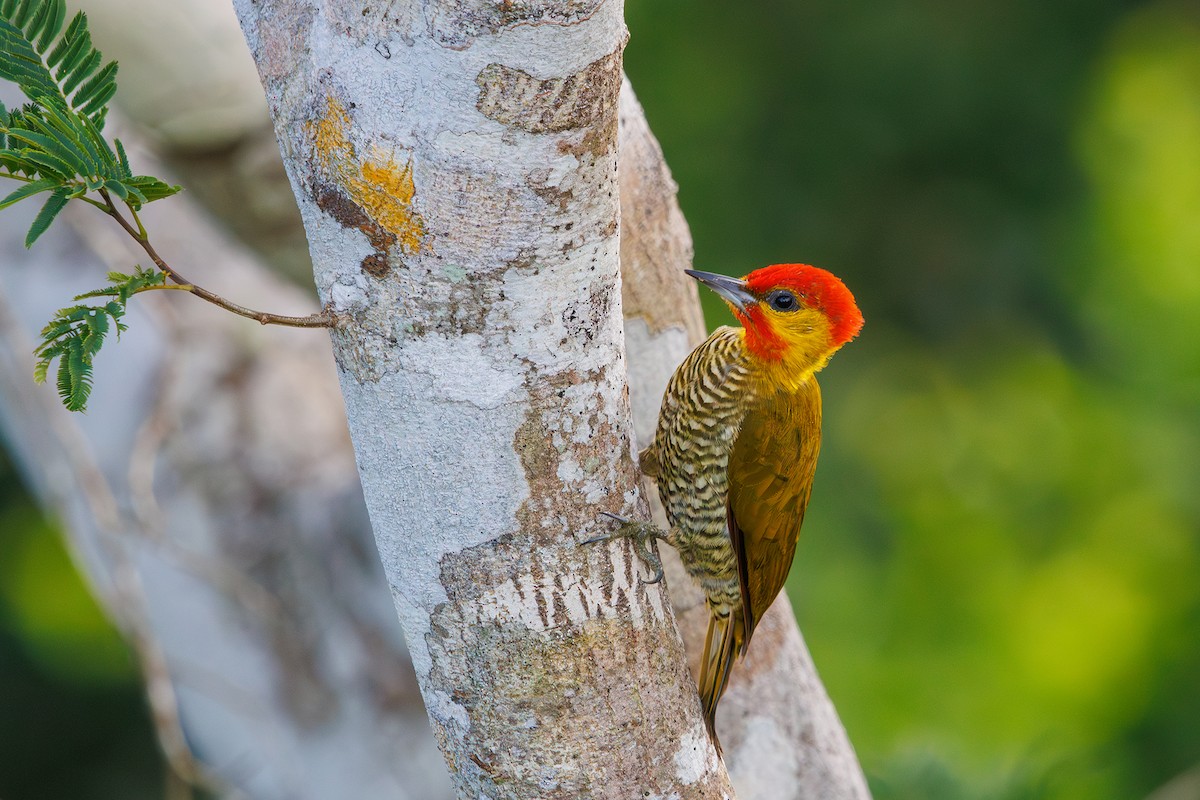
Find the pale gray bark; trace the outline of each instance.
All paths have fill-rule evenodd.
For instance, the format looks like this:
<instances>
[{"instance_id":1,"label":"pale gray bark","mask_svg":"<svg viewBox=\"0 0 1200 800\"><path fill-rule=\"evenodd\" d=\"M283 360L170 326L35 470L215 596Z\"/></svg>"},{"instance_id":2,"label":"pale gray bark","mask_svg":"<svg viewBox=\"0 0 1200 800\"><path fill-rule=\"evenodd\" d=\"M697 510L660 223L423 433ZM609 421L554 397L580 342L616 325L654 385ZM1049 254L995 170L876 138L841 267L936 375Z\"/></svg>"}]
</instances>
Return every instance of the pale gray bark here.
<instances>
[{"instance_id":1,"label":"pale gray bark","mask_svg":"<svg viewBox=\"0 0 1200 800\"><path fill-rule=\"evenodd\" d=\"M460 797L725 797L733 790L707 736L664 588L640 582L642 568L626 541L582 547L578 541L602 529L600 510L643 517L627 402L618 280L617 108L624 29L620 2L465 3L315 4L307 0L243 1L236 4L259 70L309 238L318 292L347 322L334 336L334 349L363 488L381 556L436 735Z\"/></svg>"}]
</instances>

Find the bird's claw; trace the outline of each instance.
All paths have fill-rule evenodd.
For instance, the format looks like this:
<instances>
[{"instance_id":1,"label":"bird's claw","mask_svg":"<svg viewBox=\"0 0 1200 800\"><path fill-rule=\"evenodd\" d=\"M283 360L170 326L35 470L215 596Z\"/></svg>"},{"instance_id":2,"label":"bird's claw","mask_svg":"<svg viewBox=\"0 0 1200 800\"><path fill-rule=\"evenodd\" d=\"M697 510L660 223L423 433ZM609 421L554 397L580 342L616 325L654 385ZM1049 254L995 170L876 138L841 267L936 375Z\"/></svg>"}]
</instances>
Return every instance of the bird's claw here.
<instances>
[{"instance_id":1,"label":"bird's claw","mask_svg":"<svg viewBox=\"0 0 1200 800\"><path fill-rule=\"evenodd\" d=\"M654 577L650 579L639 579L643 585L651 585L660 583L664 578L664 571L661 565L656 568Z\"/></svg>"},{"instance_id":2,"label":"bird's claw","mask_svg":"<svg viewBox=\"0 0 1200 800\"><path fill-rule=\"evenodd\" d=\"M581 542L581 544L591 544L621 538L628 538L632 541L634 549L640 560L653 570L653 576L649 579L638 579L642 584L649 585L660 583L664 578L664 572L661 562L651 545L655 538L661 538L661 532L648 523L637 523L625 517L606 511L600 511L600 515L619 523L620 527L614 530L594 536Z\"/></svg>"},{"instance_id":3,"label":"bird's claw","mask_svg":"<svg viewBox=\"0 0 1200 800\"><path fill-rule=\"evenodd\" d=\"M629 535L623 532L622 527L618 529L597 535L582 541L581 544L591 544L605 541ZM599 515L610 519L618 523L622 526L627 526L631 524L631 520L627 518L617 514L605 511L600 511Z\"/></svg>"}]
</instances>

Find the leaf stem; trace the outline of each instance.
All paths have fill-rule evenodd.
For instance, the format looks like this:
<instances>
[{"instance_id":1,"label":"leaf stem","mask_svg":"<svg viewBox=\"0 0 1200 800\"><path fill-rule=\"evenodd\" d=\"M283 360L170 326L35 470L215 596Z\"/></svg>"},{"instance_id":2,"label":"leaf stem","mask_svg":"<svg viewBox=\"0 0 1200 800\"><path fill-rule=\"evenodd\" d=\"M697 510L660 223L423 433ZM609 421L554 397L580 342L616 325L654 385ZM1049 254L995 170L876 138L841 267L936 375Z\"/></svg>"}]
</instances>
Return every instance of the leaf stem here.
<instances>
[{"instance_id":1,"label":"leaf stem","mask_svg":"<svg viewBox=\"0 0 1200 800\"><path fill-rule=\"evenodd\" d=\"M161 288L176 288L187 291L211 303L240 316L255 320L264 325L271 324L303 328L338 327L340 319L328 309L303 317L280 315L248 308L232 302L188 280L168 264L155 250L136 212L129 208L137 225L136 229L118 209L107 190L100 188L99 193L104 199L104 204L95 203L118 222L122 227L142 248L155 264L178 287L156 287Z\"/></svg>"},{"instance_id":2,"label":"leaf stem","mask_svg":"<svg viewBox=\"0 0 1200 800\"><path fill-rule=\"evenodd\" d=\"M135 208L130 203L126 202L126 205L129 209L134 221L136 222L138 230L138 237L139 241L144 241L148 240L148 234Z\"/></svg>"}]
</instances>

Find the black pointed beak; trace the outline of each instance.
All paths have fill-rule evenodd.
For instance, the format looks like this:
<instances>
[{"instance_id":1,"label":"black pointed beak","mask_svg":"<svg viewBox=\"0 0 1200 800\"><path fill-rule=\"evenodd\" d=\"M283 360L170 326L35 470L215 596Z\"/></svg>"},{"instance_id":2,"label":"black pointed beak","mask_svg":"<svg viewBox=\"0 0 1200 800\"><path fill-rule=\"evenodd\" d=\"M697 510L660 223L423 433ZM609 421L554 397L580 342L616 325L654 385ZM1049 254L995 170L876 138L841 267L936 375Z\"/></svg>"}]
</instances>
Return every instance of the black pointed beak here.
<instances>
[{"instance_id":1,"label":"black pointed beak","mask_svg":"<svg viewBox=\"0 0 1200 800\"><path fill-rule=\"evenodd\" d=\"M720 274L685 269L685 273L696 279L711 289L733 306L743 313L747 311L747 308L757 302L757 298L747 290L745 280Z\"/></svg>"}]
</instances>

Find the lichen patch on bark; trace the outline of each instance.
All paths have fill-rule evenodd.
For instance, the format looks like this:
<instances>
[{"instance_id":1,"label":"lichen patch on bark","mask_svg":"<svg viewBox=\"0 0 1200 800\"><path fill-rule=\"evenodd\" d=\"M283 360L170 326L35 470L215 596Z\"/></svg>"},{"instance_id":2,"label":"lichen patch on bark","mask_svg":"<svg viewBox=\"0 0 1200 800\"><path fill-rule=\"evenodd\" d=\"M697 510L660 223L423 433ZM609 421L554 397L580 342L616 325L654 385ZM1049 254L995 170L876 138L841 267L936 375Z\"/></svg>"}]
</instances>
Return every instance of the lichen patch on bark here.
<instances>
[{"instance_id":1,"label":"lichen patch on bark","mask_svg":"<svg viewBox=\"0 0 1200 800\"><path fill-rule=\"evenodd\" d=\"M335 186L321 185L314 188L314 199L318 207L337 221L342 227L356 229L362 232L376 251L375 255L386 262L388 251L397 241L396 235L385 229L367 215L365 211L346 194Z\"/></svg>"},{"instance_id":2,"label":"lichen patch on bark","mask_svg":"<svg viewBox=\"0 0 1200 800\"><path fill-rule=\"evenodd\" d=\"M390 236L404 254L413 255L429 248L425 221L413 207L416 194L411 155L405 158L398 155L398 149L388 153L375 146L365 158L360 156L348 133L351 124L350 113L337 98L329 94L322 114L305 125L320 175L336 187L320 186L315 195L322 208L333 204L328 195L331 190L343 193L373 225ZM331 212L345 227L369 228L352 212L342 208L341 213ZM372 245L379 248L374 239Z\"/></svg>"}]
</instances>

